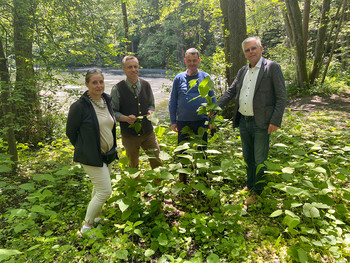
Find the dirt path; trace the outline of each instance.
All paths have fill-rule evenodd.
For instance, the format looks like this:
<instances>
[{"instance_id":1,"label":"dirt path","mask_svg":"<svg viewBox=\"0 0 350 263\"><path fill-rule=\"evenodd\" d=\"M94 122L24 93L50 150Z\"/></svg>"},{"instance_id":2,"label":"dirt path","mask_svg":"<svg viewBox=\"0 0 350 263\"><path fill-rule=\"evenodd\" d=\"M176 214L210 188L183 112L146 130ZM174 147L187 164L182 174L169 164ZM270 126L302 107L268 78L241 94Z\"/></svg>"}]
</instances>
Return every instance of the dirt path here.
<instances>
[{"instance_id":1,"label":"dirt path","mask_svg":"<svg viewBox=\"0 0 350 263\"><path fill-rule=\"evenodd\" d=\"M308 112L317 111L325 111L323 110L332 111L339 111L346 115L350 117L350 90L349 90L340 95L333 95L330 97L323 97L315 95L316 96L298 98L294 99L290 99L286 107L289 108L293 111L304 111Z\"/></svg>"}]
</instances>

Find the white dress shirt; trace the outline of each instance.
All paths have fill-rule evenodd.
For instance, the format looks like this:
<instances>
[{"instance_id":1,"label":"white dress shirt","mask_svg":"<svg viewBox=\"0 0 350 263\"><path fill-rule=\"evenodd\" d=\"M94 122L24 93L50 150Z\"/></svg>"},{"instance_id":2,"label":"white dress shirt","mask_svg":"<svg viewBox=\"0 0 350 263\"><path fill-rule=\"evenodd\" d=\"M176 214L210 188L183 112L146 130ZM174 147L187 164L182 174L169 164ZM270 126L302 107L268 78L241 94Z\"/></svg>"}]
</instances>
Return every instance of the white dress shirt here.
<instances>
[{"instance_id":1,"label":"white dress shirt","mask_svg":"<svg viewBox=\"0 0 350 263\"><path fill-rule=\"evenodd\" d=\"M262 56L254 68L249 66L249 67L244 78L243 83L240 94L239 101L239 111L242 115L247 116L254 116L253 107L253 101L255 90L256 83L259 71L261 67L262 61Z\"/></svg>"}]
</instances>

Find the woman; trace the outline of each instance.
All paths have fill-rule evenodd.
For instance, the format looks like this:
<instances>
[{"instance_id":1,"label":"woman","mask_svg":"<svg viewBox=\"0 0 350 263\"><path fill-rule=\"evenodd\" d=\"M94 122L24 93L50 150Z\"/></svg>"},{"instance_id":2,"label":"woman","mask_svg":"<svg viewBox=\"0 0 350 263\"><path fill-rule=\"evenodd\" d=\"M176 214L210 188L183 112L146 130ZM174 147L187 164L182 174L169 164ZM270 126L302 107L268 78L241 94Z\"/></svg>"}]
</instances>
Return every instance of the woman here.
<instances>
[{"instance_id":1,"label":"woman","mask_svg":"<svg viewBox=\"0 0 350 263\"><path fill-rule=\"evenodd\" d=\"M88 71L85 77L85 84L88 89L78 100L71 105L68 115L66 129L66 133L70 141L75 146L73 161L81 163L85 171L91 180L93 184L92 198L88 206L84 223L80 231L80 235L85 232L91 230L95 221L97 221L104 204L112 192L110 175L112 166L112 161L117 158L116 143L116 123L111 104L111 97L105 93L104 77L101 71L97 69L93 69Z\"/></svg>"}]
</instances>

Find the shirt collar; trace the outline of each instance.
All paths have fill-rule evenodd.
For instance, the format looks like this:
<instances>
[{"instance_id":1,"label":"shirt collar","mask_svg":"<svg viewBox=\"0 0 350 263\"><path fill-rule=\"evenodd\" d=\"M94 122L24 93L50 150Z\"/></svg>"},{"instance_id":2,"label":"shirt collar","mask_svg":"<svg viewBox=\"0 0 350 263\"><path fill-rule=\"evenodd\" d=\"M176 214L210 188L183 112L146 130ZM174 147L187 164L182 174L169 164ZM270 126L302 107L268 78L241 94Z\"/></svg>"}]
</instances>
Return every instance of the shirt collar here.
<instances>
[{"instance_id":1,"label":"shirt collar","mask_svg":"<svg viewBox=\"0 0 350 263\"><path fill-rule=\"evenodd\" d=\"M262 64L263 57L261 55L261 57L258 62L255 66L256 67L260 69ZM252 68L249 64L249 69L253 69Z\"/></svg>"},{"instance_id":2,"label":"shirt collar","mask_svg":"<svg viewBox=\"0 0 350 263\"><path fill-rule=\"evenodd\" d=\"M131 86L135 84L133 83L132 83L127 79L126 78L126 83L129 88L133 87ZM139 87L140 85L140 80L138 79L136 83L136 86Z\"/></svg>"}]
</instances>

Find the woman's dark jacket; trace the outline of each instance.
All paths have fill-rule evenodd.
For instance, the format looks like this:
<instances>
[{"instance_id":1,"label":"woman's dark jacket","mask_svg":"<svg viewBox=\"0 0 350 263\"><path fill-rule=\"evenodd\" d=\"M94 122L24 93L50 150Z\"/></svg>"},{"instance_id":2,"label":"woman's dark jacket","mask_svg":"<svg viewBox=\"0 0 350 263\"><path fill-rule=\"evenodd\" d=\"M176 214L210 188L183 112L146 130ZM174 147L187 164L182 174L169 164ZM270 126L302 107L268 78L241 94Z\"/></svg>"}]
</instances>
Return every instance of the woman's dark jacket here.
<instances>
[{"instance_id":1,"label":"woman's dark jacket","mask_svg":"<svg viewBox=\"0 0 350 263\"><path fill-rule=\"evenodd\" d=\"M66 134L75 148L73 161L87 165L101 167L103 166L102 155L101 157L100 134L99 125L96 113L86 91L79 99L70 106L66 127ZM111 98L108 94L104 93L102 95L106 101L109 112L114 120L114 124L112 132L114 140L113 147L117 148L116 141L116 123L111 104Z\"/></svg>"}]
</instances>

